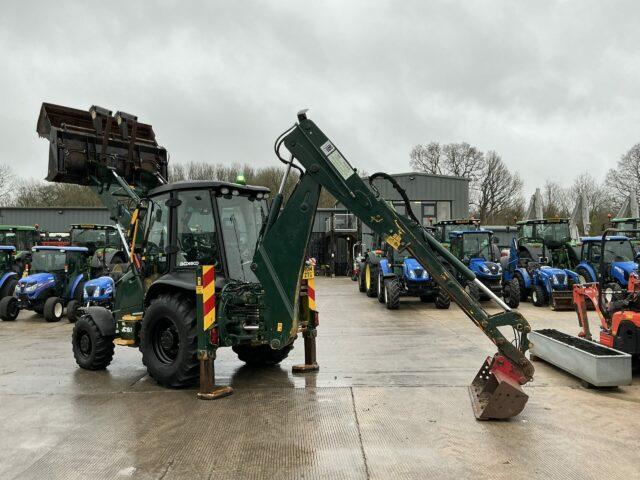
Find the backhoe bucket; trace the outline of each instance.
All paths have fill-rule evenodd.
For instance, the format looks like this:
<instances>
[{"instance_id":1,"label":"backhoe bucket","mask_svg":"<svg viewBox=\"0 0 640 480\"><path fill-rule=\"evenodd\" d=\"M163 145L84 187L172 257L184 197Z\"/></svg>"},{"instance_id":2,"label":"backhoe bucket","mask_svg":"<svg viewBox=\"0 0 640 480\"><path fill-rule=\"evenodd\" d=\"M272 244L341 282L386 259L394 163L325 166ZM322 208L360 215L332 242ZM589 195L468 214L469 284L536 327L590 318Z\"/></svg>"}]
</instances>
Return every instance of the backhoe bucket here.
<instances>
[{"instance_id":1,"label":"backhoe bucket","mask_svg":"<svg viewBox=\"0 0 640 480\"><path fill-rule=\"evenodd\" d=\"M505 419L513 417L522 412L528 400L528 396L524 392L519 382L507 373L503 367L498 365L498 361L509 362L503 357L488 357L469 387L469 391L475 416L478 420Z\"/></svg>"},{"instance_id":2,"label":"backhoe bucket","mask_svg":"<svg viewBox=\"0 0 640 480\"><path fill-rule=\"evenodd\" d=\"M552 309L556 311L565 310L574 310L573 292L570 290L567 291L552 291L551 300L550 304Z\"/></svg>"}]
</instances>

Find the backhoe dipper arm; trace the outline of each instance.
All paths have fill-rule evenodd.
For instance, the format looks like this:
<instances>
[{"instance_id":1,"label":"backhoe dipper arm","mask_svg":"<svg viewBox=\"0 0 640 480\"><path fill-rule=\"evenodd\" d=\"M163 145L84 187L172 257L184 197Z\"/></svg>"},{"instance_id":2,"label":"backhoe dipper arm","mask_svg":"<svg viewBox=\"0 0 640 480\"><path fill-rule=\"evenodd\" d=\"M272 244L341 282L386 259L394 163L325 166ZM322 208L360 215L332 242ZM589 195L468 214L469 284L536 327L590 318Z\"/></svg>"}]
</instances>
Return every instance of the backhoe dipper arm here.
<instances>
[{"instance_id":1,"label":"backhoe dipper arm","mask_svg":"<svg viewBox=\"0 0 640 480\"><path fill-rule=\"evenodd\" d=\"M399 214L373 192L363 181L332 142L327 137L306 115L306 110L298 113L298 124L284 137L284 145L305 169L305 176L310 176L374 231L383 237L389 245L398 250L406 250L422 265L468 316L494 343L502 356L501 363L506 358L512 364L511 377L522 385L533 378L534 368L523 354L528 348L527 334L531 329L527 321L520 313L512 311L501 302L504 312L490 315L469 295L438 257L443 258L468 281L476 281L475 275L445 248L416 221ZM516 338L514 343L509 342L499 330L502 326L513 327Z\"/></svg>"}]
</instances>

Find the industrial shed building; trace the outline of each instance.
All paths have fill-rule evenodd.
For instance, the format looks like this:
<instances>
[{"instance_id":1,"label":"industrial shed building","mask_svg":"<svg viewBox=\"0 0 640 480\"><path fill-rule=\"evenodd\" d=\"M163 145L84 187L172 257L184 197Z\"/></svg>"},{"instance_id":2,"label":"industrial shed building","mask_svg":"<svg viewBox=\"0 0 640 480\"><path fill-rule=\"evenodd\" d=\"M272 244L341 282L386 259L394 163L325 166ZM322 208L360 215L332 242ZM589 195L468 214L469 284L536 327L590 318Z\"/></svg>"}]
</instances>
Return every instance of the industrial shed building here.
<instances>
[{"instance_id":1,"label":"industrial shed building","mask_svg":"<svg viewBox=\"0 0 640 480\"><path fill-rule=\"evenodd\" d=\"M9 207L2 207L0 210L0 224L7 225L39 225L42 231L59 233L69 231L71 224L91 223L100 224L108 224L113 223L110 219L109 213L106 208L96 207L39 207L35 208Z\"/></svg>"}]
</instances>

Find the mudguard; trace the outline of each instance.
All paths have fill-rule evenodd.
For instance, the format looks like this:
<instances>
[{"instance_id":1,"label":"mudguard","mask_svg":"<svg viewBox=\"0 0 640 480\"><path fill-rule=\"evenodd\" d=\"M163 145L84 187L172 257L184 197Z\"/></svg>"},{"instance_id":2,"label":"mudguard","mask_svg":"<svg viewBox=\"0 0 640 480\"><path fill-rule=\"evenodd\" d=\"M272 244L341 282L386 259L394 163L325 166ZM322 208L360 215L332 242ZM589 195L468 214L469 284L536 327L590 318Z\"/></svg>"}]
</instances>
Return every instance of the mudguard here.
<instances>
[{"instance_id":1,"label":"mudguard","mask_svg":"<svg viewBox=\"0 0 640 480\"><path fill-rule=\"evenodd\" d=\"M107 308L96 306L90 306L88 307L82 307L83 313L91 317L103 336L115 336L116 330L116 322L111 312Z\"/></svg>"},{"instance_id":2,"label":"mudguard","mask_svg":"<svg viewBox=\"0 0 640 480\"><path fill-rule=\"evenodd\" d=\"M582 262L576 267L579 268L581 267L588 271L594 281L597 281L598 277L595 270L589 263L585 262Z\"/></svg>"},{"instance_id":3,"label":"mudguard","mask_svg":"<svg viewBox=\"0 0 640 480\"><path fill-rule=\"evenodd\" d=\"M522 276L524 283L524 285L526 289L530 289L532 286L532 280L528 272L525 268L516 268L516 272L520 274Z\"/></svg>"},{"instance_id":4,"label":"mudguard","mask_svg":"<svg viewBox=\"0 0 640 480\"><path fill-rule=\"evenodd\" d=\"M72 299L75 298L74 295L76 288L80 282L81 282L84 277L84 274L78 274L74 279L72 283L71 281L70 287L68 293L68 299Z\"/></svg>"},{"instance_id":5,"label":"mudguard","mask_svg":"<svg viewBox=\"0 0 640 480\"><path fill-rule=\"evenodd\" d=\"M379 267L384 277L385 276L386 276L393 273L390 268L389 263L387 259L381 259L379 263Z\"/></svg>"},{"instance_id":6,"label":"mudguard","mask_svg":"<svg viewBox=\"0 0 640 480\"><path fill-rule=\"evenodd\" d=\"M0 288L1 290L7 280L12 277L17 277L17 276L16 272L10 271L1 276L0 279Z\"/></svg>"}]
</instances>

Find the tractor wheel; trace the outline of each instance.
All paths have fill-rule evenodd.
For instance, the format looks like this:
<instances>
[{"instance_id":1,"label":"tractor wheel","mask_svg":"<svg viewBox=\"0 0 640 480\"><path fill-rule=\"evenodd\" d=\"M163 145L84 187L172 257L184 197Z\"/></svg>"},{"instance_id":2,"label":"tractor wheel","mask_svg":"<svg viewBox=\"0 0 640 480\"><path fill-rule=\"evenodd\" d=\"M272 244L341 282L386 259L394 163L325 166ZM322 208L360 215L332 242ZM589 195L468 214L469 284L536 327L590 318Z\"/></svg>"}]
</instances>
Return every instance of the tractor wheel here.
<instances>
[{"instance_id":1,"label":"tractor wheel","mask_svg":"<svg viewBox=\"0 0 640 480\"><path fill-rule=\"evenodd\" d=\"M504 285L503 286L503 297L506 304L511 308L518 308L520 301L520 285L517 279L513 279Z\"/></svg>"},{"instance_id":2,"label":"tractor wheel","mask_svg":"<svg viewBox=\"0 0 640 480\"><path fill-rule=\"evenodd\" d=\"M4 298L6 297L13 296L14 294L15 288L18 282L19 281L15 278L10 278L5 283L0 291L0 298Z\"/></svg>"},{"instance_id":3,"label":"tractor wheel","mask_svg":"<svg viewBox=\"0 0 640 480\"><path fill-rule=\"evenodd\" d=\"M360 269L358 275L358 282L359 292L364 293L366 292L365 278L364 273L364 264L360 264Z\"/></svg>"},{"instance_id":4,"label":"tractor wheel","mask_svg":"<svg viewBox=\"0 0 640 480\"><path fill-rule=\"evenodd\" d=\"M578 268L576 272L577 273L580 284L591 283L595 282L595 279L593 279L589 271L584 268Z\"/></svg>"},{"instance_id":5,"label":"tractor wheel","mask_svg":"<svg viewBox=\"0 0 640 480\"><path fill-rule=\"evenodd\" d=\"M442 289L438 289L438 291L434 302L437 309L449 309L451 301L450 297L447 292Z\"/></svg>"},{"instance_id":6,"label":"tractor wheel","mask_svg":"<svg viewBox=\"0 0 640 480\"><path fill-rule=\"evenodd\" d=\"M197 358L197 341L196 328L197 322L194 304L190 298L183 294L163 294L152 300L143 317L141 327L140 338L143 364L147 367L148 374L159 384L169 388L181 388L194 385L198 381L199 365Z\"/></svg>"},{"instance_id":7,"label":"tractor wheel","mask_svg":"<svg viewBox=\"0 0 640 480\"><path fill-rule=\"evenodd\" d=\"M289 353L293 348L293 343L292 343L278 350L273 349L268 345L261 345L257 346L245 345L237 345L232 347L232 349L237 355L240 360L251 366L259 367L276 365L288 357Z\"/></svg>"},{"instance_id":8,"label":"tractor wheel","mask_svg":"<svg viewBox=\"0 0 640 480\"><path fill-rule=\"evenodd\" d=\"M547 305L546 291L542 286L538 285L534 285L532 289L532 302L534 306L538 307L542 307Z\"/></svg>"},{"instance_id":9,"label":"tractor wheel","mask_svg":"<svg viewBox=\"0 0 640 480\"><path fill-rule=\"evenodd\" d=\"M60 321L63 315L64 311L64 306L62 300L58 297L51 297L46 300L44 306L43 313L44 317L47 322L56 322Z\"/></svg>"},{"instance_id":10,"label":"tractor wheel","mask_svg":"<svg viewBox=\"0 0 640 480\"><path fill-rule=\"evenodd\" d=\"M17 299L12 296L6 296L0 300L0 318L4 321L15 321L20 311Z\"/></svg>"},{"instance_id":11,"label":"tractor wheel","mask_svg":"<svg viewBox=\"0 0 640 480\"><path fill-rule=\"evenodd\" d=\"M365 265L365 279L366 295L371 298L376 297L377 293L377 284L375 274L372 267L370 263L367 262Z\"/></svg>"},{"instance_id":12,"label":"tractor wheel","mask_svg":"<svg viewBox=\"0 0 640 480\"><path fill-rule=\"evenodd\" d=\"M393 278L385 281L384 284L384 302L387 309L392 310L397 310L400 305L400 285L397 279Z\"/></svg>"},{"instance_id":13,"label":"tractor wheel","mask_svg":"<svg viewBox=\"0 0 640 480\"><path fill-rule=\"evenodd\" d=\"M618 283L612 282L604 285L604 296L606 303L610 303L612 301L616 301L622 299L623 295L623 291L621 287Z\"/></svg>"},{"instance_id":14,"label":"tractor wheel","mask_svg":"<svg viewBox=\"0 0 640 480\"><path fill-rule=\"evenodd\" d=\"M377 278L378 278L377 287L377 298L380 303L385 303L385 295L384 286L385 280L382 274L380 273Z\"/></svg>"},{"instance_id":15,"label":"tractor wheel","mask_svg":"<svg viewBox=\"0 0 640 480\"><path fill-rule=\"evenodd\" d=\"M519 294L519 298L521 302L526 302L528 298L528 294L527 289L525 285L524 279L521 274L516 274L515 279L518 283Z\"/></svg>"},{"instance_id":16,"label":"tractor wheel","mask_svg":"<svg viewBox=\"0 0 640 480\"><path fill-rule=\"evenodd\" d=\"M114 336L104 336L99 329L90 315L82 315L75 323L72 335L72 346L74 357L79 367L88 370L103 370L111 363L114 353Z\"/></svg>"},{"instance_id":17,"label":"tractor wheel","mask_svg":"<svg viewBox=\"0 0 640 480\"><path fill-rule=\"evenodd\" d=\"M79 312L80 313L78 309L81 305L77 300L72 300L68 303L67 308L67 318L70 323L74 323L78 320L79 316Z\"/></svg>"},{"instance_id":18,"label":"tractor wheel","mask_svg":"<svg viewBox=\"0 0 640 480\"><path fill-rule=\"evenodd\" d=\"M465 289L472 299L476 301L480 301L480 292L478 286L473 283L468 283Z\"/></svg>"}]
</instances>

